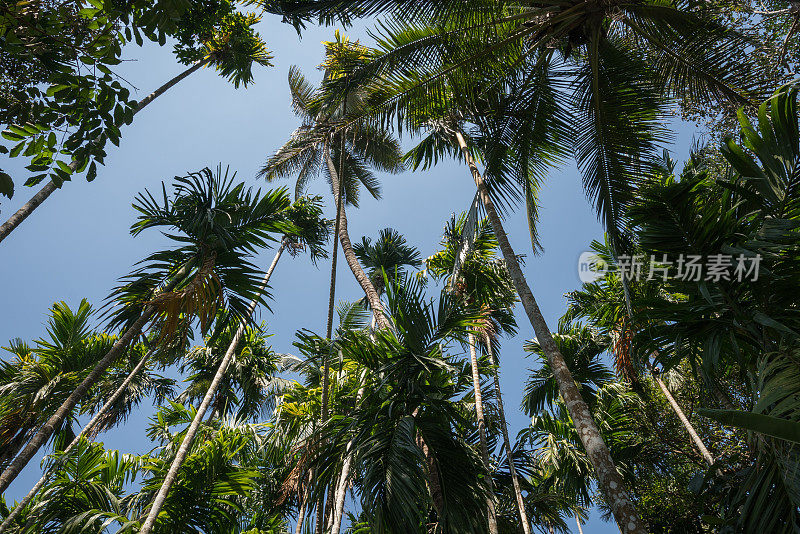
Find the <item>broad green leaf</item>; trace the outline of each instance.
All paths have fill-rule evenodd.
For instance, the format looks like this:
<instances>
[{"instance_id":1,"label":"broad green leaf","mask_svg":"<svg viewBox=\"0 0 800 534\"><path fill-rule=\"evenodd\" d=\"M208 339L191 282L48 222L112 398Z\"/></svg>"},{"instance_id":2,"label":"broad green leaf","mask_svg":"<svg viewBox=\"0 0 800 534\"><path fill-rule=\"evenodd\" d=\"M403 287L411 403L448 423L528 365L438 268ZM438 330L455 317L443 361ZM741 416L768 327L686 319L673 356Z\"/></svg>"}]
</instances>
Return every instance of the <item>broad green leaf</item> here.
<instances>
[{"instance_id":1,"label":"broad green leaf","mask_svg":"<svg viewBox=\"0 0 800 534\"><path fill-rule=\"evenodd\" d=\"M723 410L699 409L698 414L713 419L723 424L793 442L800 443L800 422L792 421L767 415L736 410Z\"/></svg>"}]
</instances>

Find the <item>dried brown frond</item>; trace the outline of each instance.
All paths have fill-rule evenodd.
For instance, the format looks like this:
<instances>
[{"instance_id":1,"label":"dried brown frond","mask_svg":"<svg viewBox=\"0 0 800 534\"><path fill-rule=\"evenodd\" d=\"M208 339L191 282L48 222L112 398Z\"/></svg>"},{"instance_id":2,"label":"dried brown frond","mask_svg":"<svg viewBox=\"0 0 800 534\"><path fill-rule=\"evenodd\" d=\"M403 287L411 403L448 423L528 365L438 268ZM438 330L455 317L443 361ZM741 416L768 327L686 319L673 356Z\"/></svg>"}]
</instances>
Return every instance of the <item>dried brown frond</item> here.
<instances>
[{"instance_id":1,"label":"dried brown frond","mask_svg":"<svg viewBox=\"0 0 800 534\"><path fill-rule=\"evenodd\" d=\"M169 338L173 338L178 334L186 336L192 318L197 317L202 331L206 331L213 322L218 311L224 304L222 289L222 285L215 271L215 254L209 254L187 284L180 289L159 294L148 303L156 307L151 328L159 329L159 341L163 341Z\"/></svg>"}]
</instances>

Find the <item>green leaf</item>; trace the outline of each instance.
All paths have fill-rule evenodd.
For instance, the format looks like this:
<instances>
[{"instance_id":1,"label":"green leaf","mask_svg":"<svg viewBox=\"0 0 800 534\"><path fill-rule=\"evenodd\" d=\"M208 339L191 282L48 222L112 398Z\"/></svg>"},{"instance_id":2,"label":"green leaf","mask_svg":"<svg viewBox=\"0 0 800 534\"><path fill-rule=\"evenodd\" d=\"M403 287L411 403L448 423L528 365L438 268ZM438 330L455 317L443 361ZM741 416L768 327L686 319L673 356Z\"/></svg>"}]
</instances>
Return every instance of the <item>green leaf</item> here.
<instances>
[{"instance_id":1,"label":"green leaf","mask_svg":"<svg viewBox=\"0 0 800 534\"><path fill-rule=\"evenodd\" d=\"M92 181L96 178L97 174L97 167L96 162L92 161L92 163L90 164L88 172L86 178L88 182Z\"/></svg>"},{"instance_id":2,"label":"green leaf","mask_svg":"<svg viewBox=\"0 0 800 534\"><path fill-rule=\"evenodd\" d=\"M14 190L14 186L13 179L6 173L0 170L0 193L10 199L13 197Z\"/></svg>"},{"instance_id":3,"label":"green leaf","mask_svg":"<svg viewBox=\"0 0 800 534\"><path fill-rule=\"evenodd\" d=\"M22 141L11 149L9 156L12 157L17 157L25 146L26 145L26 141Z\"/></svg>"},{"instance_id":4,"label":"green leaf","mask_svg":"<svg viewBox=\"0 0 800 534\"><path fill-rule=\"evenodd\" d=\"M5 130L0 133L0 134L4 138L11 141L19 141L24 138L24 137L11 131L12 130Z\"/></svg>"},{"instance_id":5,"label":"green leaf","mask_svg":"<svg viewBox=\"0 0 800 534\"><path fill-rule=\"evenodd\" d=\"M755 413L736 410L723 410L699 409L698 414L713 419L723 424L766 435L796 443L800 443L800 423L776 417Z\"/></svg>"},{"instance_id":6,"label":"green leaf","mask_svg":"<svg viewBox=\"0 0 800 534\"><path fill-rule=\"evenodd\" d=\"M57 159L56 163L59 168L69 175L71 175L73 171L73 169L68 165L62 161Z\"/></svg>"}]
</instances>

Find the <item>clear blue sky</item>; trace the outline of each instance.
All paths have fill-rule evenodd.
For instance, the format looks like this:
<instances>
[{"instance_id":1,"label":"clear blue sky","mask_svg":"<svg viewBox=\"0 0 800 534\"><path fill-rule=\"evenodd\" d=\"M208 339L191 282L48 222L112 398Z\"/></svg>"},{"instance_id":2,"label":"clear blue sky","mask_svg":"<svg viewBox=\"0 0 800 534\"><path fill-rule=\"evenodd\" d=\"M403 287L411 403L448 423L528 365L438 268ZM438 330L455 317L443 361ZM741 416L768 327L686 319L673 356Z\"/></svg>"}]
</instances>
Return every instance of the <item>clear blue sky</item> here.
<instances>
[{"instance_id":1,"label":"clear blue sky","mask_svg":"<svg viewBox=\"0 0 800 534\"><path fill-rule=\"evenodd\" d=\"M281 24L277 17L267 17L257 27L275 56L273 68L257 68L253 87L237 90L210 69L202 69L168 91L139 114L132 125L124 128L120 148L109 145L109 156L92 184L81 178L66 184L0 245L0 273L2 304L0 315L0 344L17 337L30 341L43 335L47 309L61 299L74 308L83 297L98 307L120 276L126 274L134 263L165 243L155 231L131 239L128 230L135 217L130 202L144 188L156 189L162 181L206 166L229 165L247 184L265 186L254 178L258 169L299 123L290 110L287 75L290 65L298 65L314 81L323 53L322 40L332 40L334 28L309 28L300 40L291 26ZM533 258L523 213L510 214L506 228L517 253L526 255L525 274L552 329L565 308L565 293L578 288L577 261L592 239L602 238L602 230L582 190L578 171L571 163L551 172L543 189L540 231L545 253ZM394 227L427 256L436 249L445 222L452 213L466 210L475 192L468 170L455 162L446 162L429 171L382 177L383 199L377 202L364 193L359 210L348 211L351 238L356 242L363 235L375 237L381 228ZM303 328L324 332L330 264L314 267L305 257L287 258L278 267L272 281L274 314L262 313L269 326L275 351L291 352L294 333ZM519 336L504 342L501 358L501 381L513 434L528 424L519 407L529 364L522 351L523 341L534 335L523 311L518 308ZM184 68L173 59L170 47L128 48L129 60L118 70L135 88L139 100ZM152 446L143 433L154 407L145 404L124 426L99 436L107 447L141 454ZM3 159L0 167L14 177L17 187L15 198L0 205L3 221L35 192L21 186L28 174L22 160ZM343 261L339 263L337 300L361 298L360 290ZM6 496L20 499L40 475L37 457L11 487ZM687 155L693 128L680 124L674 156L679 162ZM592 517L584 532L618 532L615 526ZM310 190L324 195L332 219L329 190L321 178ZM358 25L346 33L369 44L364 25ZM266 269L273 252L265 251L259 259Z\"/></svg>"}]
</instances>

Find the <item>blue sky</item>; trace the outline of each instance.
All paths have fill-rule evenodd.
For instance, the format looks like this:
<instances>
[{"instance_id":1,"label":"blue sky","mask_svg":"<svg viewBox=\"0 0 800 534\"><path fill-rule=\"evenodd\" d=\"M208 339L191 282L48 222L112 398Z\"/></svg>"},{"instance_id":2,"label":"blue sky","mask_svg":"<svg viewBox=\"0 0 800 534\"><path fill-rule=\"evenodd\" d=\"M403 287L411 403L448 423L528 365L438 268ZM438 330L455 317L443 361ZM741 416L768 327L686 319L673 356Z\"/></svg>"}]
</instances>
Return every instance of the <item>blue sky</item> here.
<instances>
[{"instance_id":1,"label":"blue sky","mask_svg":"<svg viewBox=\"0 0 800 534\"><path fill-rule=\"evenodd\" d=\"M298 65L313 81L320 77L316 68L323 56L322 41L332 39L334 28L308 28L299 40L293 28L269 16L257 26L275 57L273 67L256 69L254 86L237 90L209 68L196 72L153 102L124 129L120 148L109 145L109 156L92 184L81 178L66 184L0 245L0 275L3 305L0 314L0 343L18 337L29 341L45 335L46 312L52 303L63 300L75 308L83 297L98 307L118 279L147 254L164 245L164 239L154 231L132 239L128 231L135 216L130 202L144 188L156 189L161 181L209 166L228 165L248 184L267 187L254 178L261 165L299 123L290 110L287 75L290 65ZM540 233L545 252L532 257L527 226L521 211L509 215L505 226L516 252L526 256L525 275L552 329L565 307L565 293L578 288L577 260L592 240L602 238L602 229L584 194L576 167L571 162L549 173L541 198ZM380 229L391 226L399 231L427 257L436 249L444 224L452 213L466 210L474 194L474 185L466 167L450 160L428 171L381 176L384 199L377 201L362 194L361 208L348 211L350 236L355 243L363 234L374 238ZM303 257L282 259L272 279L273 313L260 313L268 325L277 352L292 352L293 333L304 328L323 333L328 295L329 263L314 266ZM501 355L501 384L514 435L528 423L519 406L529 363L522 352L523 341L533 336L531 328L521 307L517 315L521 333L504 343ZM134 95L140 99L185 68L175 62L169 47L129 47L127 59L118 72L135 87ZM147 404L121 427L99 437L107 447L130 452L146 452L151 445L143 433L154 408ZM3 200L0 215L4 220L35 192L21 185L28 174L22 159L2 161L1 168L16 178L17 190L13 201ZM361 298L360 290L344 262L339 262L337 300ZM6 497L20 498L40 476L37 458L12 485ZM679 162L687 155L693 128L676 123L678 138L671 150ZM615 526L592 517L584 532L619 532ZM309 191L324 195L329 217L333 218L328 187L321 178ZM357 25L346 33L370 45L364 25ZM265 251L258 259L266 269L273 251Z\"/></svg>"}]
</instances>

